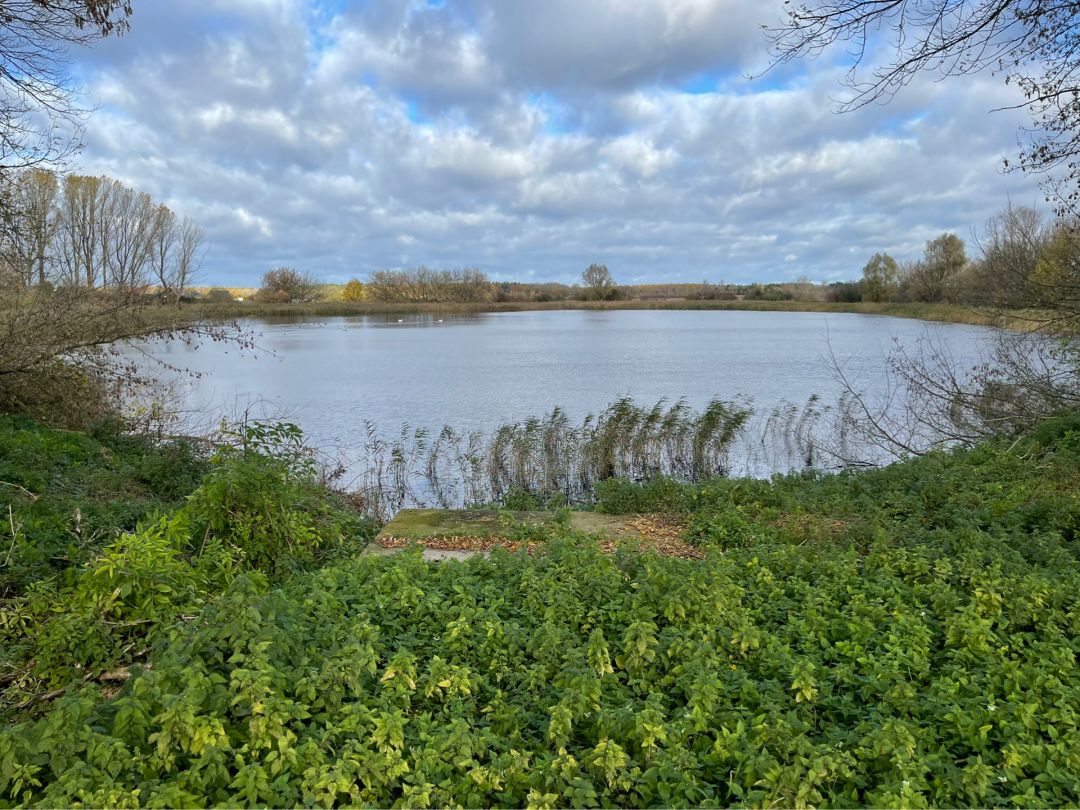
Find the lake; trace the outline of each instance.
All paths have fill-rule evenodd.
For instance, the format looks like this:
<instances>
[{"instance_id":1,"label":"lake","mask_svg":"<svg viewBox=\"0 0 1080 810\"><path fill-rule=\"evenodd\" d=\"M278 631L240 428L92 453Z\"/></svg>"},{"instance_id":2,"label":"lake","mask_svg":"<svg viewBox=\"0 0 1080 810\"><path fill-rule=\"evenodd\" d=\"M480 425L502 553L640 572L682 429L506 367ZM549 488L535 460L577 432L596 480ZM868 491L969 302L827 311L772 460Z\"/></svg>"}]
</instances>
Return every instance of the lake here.
<instances>
[{"instance_id":1,"label":"lake","mask_svg":"<svg viewBox=\"0 0 1080 810\"><path fill-rule=\"evenodd\" d=\"M461 431L490 430L503 423L542 415L559 405L576 421L626 395L643 405L683 397L697 409L715 397L749 403L761 414L783 402L802 404L815 393L826 403L835 401L841 389L831 370L830 354L841 362L846 374L873 394L884 387L886 361L895 340L910 346L926 336L942 344L960 364L974 364L993 333L989 328L857 314L785 312L625 310L621 311L546 311L460 315L429 315L250 320L242 325L256 334L259 349L253 353L222 344L207 344L194 349L178 341L153 348L160 359L199 374L199 378L176 378L189 422L211 424L221 413L281 417L298 423L319 447L353 450L361 445L369 422L383 435L396 435L403 424L436 430L447 424ZM759 475L770 470L744 468Z\"/></svg>"}]
</instances>

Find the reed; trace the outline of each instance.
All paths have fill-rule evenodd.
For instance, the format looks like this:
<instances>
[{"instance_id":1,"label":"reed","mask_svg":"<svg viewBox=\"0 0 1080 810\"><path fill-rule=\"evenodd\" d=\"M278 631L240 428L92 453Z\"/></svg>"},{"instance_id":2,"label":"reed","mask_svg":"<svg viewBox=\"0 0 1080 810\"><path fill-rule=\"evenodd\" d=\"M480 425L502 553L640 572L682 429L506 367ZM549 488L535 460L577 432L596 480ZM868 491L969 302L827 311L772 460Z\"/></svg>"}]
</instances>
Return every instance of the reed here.
<instances>
[{"instance_id":1,"label":"reed","mask_svg":"<svg viewBox=\"0 0 1080 810\"><path fill-rule=\"evenodd\" d=\"M409 505L430 505L444 508L474 506L525 497L537 503L591 503L596 483L615 477L643 481L662 476L693 482L726 475L730 472L730 449L751 416L750 409L715 398L698 412L681 399L671 404L661 401L650 407L641 407L628 398L621 398L600 412L575 423L558 407L543 416L504 424L490 432L461 432L445 425L437 434L405 425L390 439L381 435L374 424L365 423L365 442L351 468L354 480L348 486L365 512L382 519Z\"/></svg>"}]
</instances>

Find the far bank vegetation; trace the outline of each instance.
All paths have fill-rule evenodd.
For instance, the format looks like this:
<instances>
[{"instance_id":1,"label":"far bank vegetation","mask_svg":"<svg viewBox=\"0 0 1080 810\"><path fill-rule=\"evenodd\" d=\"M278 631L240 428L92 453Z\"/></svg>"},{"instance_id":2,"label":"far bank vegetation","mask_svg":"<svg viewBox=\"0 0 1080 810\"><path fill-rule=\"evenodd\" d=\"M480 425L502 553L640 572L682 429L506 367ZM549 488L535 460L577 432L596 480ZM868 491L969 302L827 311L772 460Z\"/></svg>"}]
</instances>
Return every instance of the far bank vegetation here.
<instances>
[{"instance_id":1,"label":"far bank vegetation","mask_svg":"<svg viewBox=\"0 0 1080 810\"><path fill-rule=\"evenodd\" d=\"M775 283L734 284L706 279L696 283L620 284L605 264L591 263L581 274L579 284L493 280L479 268L433 269L425 266L403 269L381 269L343 284L319 284L312 275L282 267L297 276L297 284L283 285L268 282L269 273L258 290L232 289L233 298L258 303L304 303L402 307L434 305L511 306L545 305L640 306L670 306L685 302L687 306L740 306L767 307L774 305L814 308L852 305L893 314L942 318L941 308L996 313L1028 309L1056 309L1062 289L1074 286L1080 259L1075 223L1045 218L1035 209L1007 205L967 241L948 231L928 241L918 259L899 261L883 250L872 255L863 267L852 266L850 280L816 283L805 278ZM190 297L214 303L214 290L192 291Z\"/></svg>"}]
</instances>

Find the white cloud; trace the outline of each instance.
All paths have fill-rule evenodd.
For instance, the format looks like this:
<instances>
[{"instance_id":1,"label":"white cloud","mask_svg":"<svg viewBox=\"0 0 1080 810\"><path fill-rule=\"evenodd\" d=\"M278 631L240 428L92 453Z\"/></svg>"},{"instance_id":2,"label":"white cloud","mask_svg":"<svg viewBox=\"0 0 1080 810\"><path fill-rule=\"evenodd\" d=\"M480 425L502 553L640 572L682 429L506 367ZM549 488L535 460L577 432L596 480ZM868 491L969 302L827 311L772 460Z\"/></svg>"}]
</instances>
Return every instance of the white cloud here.
<instances>
[{"instance_id":1,"label":"white cloud","mask_svg":"<svg viewBox=\"0 0 1080 810\"><path fill-rule=\"evenodd\" d=\"M440 6L379 0L345 11L283 0L184 2L139 6L129 35L86 52L79 69L100 109L89 122L83 168L135 183L201 221L213 246L204 273L217 282L250 282L275 262L287 261L331 280L403 264L478 265L496 277L576 279L585 265L601 256L619 279L762 280L807 275L819 279L856 276L867 255L882 249L913 256L931 236L947 228L965 235L1011 195L1025 201L1037 198L1031 179L1000 174L1001 158L1015 150L1017 114L987 112L1010 101L1010 91L991 76L914 85L892 104L839 116L834 111L837 71L824 62L783 84L744 81L738 75L765 51L757 23L772 6L722 0L622 3L611 0L555 0L541 4L466 0ZM686 84L705 74L715 77L692 89Z\"/></svg>"}]
</instances>

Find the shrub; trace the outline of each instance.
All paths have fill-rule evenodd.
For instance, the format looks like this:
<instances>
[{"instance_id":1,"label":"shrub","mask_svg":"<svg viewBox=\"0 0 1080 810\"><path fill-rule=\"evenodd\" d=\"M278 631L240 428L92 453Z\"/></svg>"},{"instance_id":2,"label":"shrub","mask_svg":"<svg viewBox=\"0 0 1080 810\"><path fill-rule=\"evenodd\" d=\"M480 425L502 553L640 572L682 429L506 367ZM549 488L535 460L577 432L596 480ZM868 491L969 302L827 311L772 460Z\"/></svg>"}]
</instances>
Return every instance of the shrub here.
<instances>
[{"instance_id":1,"label":"shrub","mask_svg":"<svg viewBox=\"0 0 1080 810\"><path fill-rule=\"evenodd\" d=\"M315 300L317 289L317 285L313 277L308 273L302 273L290 267L282 267L266 272L263 277L261 286L256 296L259 300L274 303L306 303Z\"/></svg>"},{"instance_id":2,"label":"shrub","mask_svg":"<svg viewBox=\"0 0 1080 810\"><path fill-rule=\"evenodd\" d=\"M826 300L839 303L854 303L861 302L863 298L862 286L861 282L834 282L829 284L826 294Z\"/></svg>"},{"instance_id":3,"label":"shrub","mask_svg":"<svg viewBox=\"0 0 1080 810\"><path fill-rule=\"evenodd\" d=\"M205 300L214 303L230 303L234 301L234 297L228 289L217 287L211 289L206 293Z\"/></svg>"},{"instance_id":4,"label":"shrub","mask_svg":"<svg viewBox=\"0 0 1080 810\"><path fill-rule=\"evenodd\" d=\"M19 672L9 690L12 695L30 696L22 703L33 708L34 694L140 662L180 617L193 614L241 572L256 570L275 581L329 559L358 552L374 534L374 527L352 515L336 497L319 485L313 460L303 451L302 435L293 425L256 423L236 432L211 460L209 471L181 509L139 527L90 555L86 562L61 579L42 581L13 603L12 615L0 625L0 643L5 647L8 664ZM153 479L163 472L153 463L143 471Z\"/></svg>"},{"instance_id":5,"label":"shrub","mask_svg":"<svg viewBox=\"0 0 1080 810\"><path fill-rule=\"evenodd\" d=\"M609 514L658 513L676 513L685 511L689 504L693 488L672 478L661 476L641 483L622 478L615 478L598 481L595 488L596 496L596 511Z\"/></svg>"},{"instance_id":6,"label":"shrub","mask_svg":"<svg viewBox=\"0 0 1080 810\"><path fill-rule=\"evenodd\" d=\"M342 292L342 300L346 302L357 303L366 300L366 291L363 284L358 279L352 279L346 283Z\"/></svg>"},{"instance_id":7,"label":"shrub","mask_svg":"<svg viewBox=\"0 0 1080 810\"><path fill-rule=\"evenodd\" d=\"M793 293L776 284L771 284L763 285L758 282L749 286L744 293L744 299L749 300L772 301L779 301L792 300L794 297Z\"/></svg>"}]
</instances>

